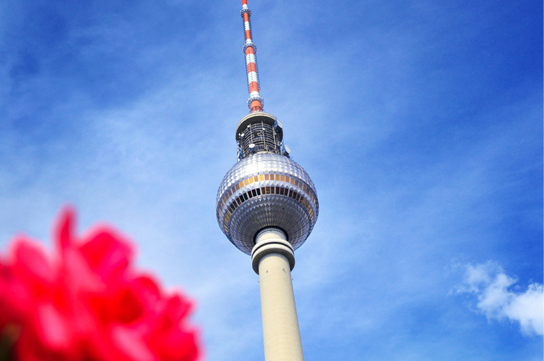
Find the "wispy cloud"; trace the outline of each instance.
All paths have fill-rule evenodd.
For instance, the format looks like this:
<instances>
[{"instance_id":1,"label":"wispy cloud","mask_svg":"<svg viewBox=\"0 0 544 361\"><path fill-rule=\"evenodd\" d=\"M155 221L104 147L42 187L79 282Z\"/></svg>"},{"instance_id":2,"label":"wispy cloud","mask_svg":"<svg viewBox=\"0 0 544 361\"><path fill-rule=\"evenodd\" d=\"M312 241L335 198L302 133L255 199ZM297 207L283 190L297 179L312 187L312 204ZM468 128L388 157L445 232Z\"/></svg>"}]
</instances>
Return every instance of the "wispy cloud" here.
<instances>
[{"instance_id":1,"label":"wispy cloud","mask_svg":"<svg viewBox=\"0 0 544 361\"><path fill-rule=\"evenodd\" d=\"M515 285L518 281L514 278L507 275L498 264L490 261L484 264L466 265L463 284L456 289L457 293L470 293L476 295L478 301L475 307L490 320L501 320L505 319L519 323L522 333L526 335L543 335L544 301L543 285L536 283L530 283L526 291L520 291Z\"/></svg>"}]
</instances>

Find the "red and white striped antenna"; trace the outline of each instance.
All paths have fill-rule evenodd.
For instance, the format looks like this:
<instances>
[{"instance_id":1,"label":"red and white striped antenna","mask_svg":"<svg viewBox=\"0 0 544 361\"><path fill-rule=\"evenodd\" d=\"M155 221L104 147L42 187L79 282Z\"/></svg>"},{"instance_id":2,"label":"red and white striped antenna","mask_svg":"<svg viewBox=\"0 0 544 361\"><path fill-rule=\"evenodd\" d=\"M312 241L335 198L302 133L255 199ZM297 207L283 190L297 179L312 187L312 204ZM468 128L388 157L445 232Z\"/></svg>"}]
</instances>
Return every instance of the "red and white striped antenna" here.
<instances>
[{"instance_id":1,"label":"red and white striped antenna","mask_svg":"<svg viewBox=\"0 0 544 361\"><path fill-rule=\"evenodd\" d=\"M247 76L249 92L250 96L248 100L248 106L251 112L263 112L264 100L260 95L259 88L259 82L256 59L256 46L252 41L252 36L250 24L250 20L251 12L247 4L247 0L242 0L242 7L241 14L244 23L245 37L245 43L243 48L246 59Z\"/></svg>"}]
</instances>

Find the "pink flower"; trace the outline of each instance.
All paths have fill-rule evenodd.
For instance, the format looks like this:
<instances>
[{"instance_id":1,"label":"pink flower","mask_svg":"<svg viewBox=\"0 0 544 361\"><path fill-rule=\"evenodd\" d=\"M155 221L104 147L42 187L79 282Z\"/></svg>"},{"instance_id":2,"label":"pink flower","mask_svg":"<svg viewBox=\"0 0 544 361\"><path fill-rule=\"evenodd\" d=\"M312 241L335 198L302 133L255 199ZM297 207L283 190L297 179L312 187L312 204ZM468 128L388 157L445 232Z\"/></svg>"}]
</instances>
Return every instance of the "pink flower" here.
<instances>
[{"instance_id":1,"label":"pink flower","mask_svg":"<svg viewBox=\"0 0 544 361\"><path fill-rule=\"evenodd\" d=\"M131 243L115 231L106 227L98 228L79 240L74 233L74 212L68 208L61 216L55 234L58 254L50 255L37 243L23 237L15 238L7 258L0 258L0 342L12 341L12 359L20 361L57 360L62 361L191 361L199 357L198 332L186 322L192 306L191 302L178 293L166 294L152 277L140 272L131 266L133 251Z\"/></svg>"}]
</instances>

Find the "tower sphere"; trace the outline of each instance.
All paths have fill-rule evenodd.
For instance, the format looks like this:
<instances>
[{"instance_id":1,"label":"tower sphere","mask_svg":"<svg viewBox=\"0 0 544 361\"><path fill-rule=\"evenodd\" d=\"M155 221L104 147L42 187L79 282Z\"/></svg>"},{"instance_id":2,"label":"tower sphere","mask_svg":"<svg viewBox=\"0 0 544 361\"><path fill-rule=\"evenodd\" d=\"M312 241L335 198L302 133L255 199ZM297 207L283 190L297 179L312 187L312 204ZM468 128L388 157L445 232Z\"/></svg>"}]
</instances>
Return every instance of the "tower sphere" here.
<instances>
[{"instance_id":1,"label":"tower sphere","mask_svg":"<svg viewBox=\"0 0 544 361\"><path fill-rule=\"evenodd\" d=\"M256 112L244 117L238 124L236 137L239 147L240 160L226 174L219 187L216 203L216 212L219 226L231 242L243 252L249 255L255 244L255 237L259 231L271 227L280 228L286 235L288 241L295 250L302 245L312 231L318 216L319 206L315 187L308 173L297 163L289 158L287 153L281 150L281 125L274 116L264 112ZM270 131L270 137L266 137L266 131Z\"/></svg>"}]
</instances>

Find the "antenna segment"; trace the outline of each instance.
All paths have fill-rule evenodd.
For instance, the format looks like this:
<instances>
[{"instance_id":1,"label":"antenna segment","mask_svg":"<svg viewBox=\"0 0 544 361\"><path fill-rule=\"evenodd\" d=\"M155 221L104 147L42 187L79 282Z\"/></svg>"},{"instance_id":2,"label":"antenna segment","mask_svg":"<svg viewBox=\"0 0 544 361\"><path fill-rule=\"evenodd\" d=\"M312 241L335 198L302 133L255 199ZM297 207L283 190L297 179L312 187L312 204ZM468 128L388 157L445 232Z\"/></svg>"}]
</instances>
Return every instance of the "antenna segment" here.
<instances>
[{"instance_id":1,"label":"antenna segment","mask_svg":"<svg viewBox=\"0 0 544 361\"><path fill-rule=\"evenodd\" d=\"M247 0L242 0L243 7L242 5L241 15L244 21L245 39L245 43L243 49L246 59L247 76L249 92L250 96L247 103L251 113L256 112L263 112L264 100L260 95L259 90L259 82L256 59L256 46L252 41L252 37L250 23L251 12L247 4Z\"/></svg>"}]
</instances>

